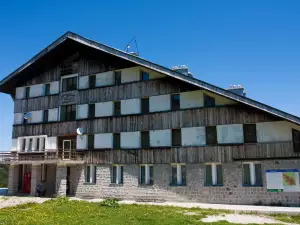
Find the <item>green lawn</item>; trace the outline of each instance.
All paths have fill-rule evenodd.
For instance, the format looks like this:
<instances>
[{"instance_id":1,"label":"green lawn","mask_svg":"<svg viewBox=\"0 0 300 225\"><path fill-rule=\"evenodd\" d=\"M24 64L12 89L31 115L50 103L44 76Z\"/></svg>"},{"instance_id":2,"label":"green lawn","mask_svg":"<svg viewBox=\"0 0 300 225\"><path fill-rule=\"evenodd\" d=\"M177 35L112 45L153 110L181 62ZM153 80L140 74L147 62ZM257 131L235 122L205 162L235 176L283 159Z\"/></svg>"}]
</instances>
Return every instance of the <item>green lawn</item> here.
<instances>
[{"instance_id":1,"label":"green lawn","mask_svg":"<svg viewBox=\"0 0 300 225\"><path fill-rule=\"evenodd\" d=\"M71 201L62 198L48 201L42 204L27 204L9 208L0 209L0 224L72 224L96 224L111 225L118 224L139 225L148 224L168 225L166 224L174 225L178 224L182 225L189 224L204 224L199 220L207 215L222 213L222 212L213 210L195 209L186 209L174 207L169 207L138 205L121 205L117 207L113 207L103 206L98 203L90 203L83 201ZM213 224L230 224L226 222L219 222ZM186 215L185 212L189 212L193 215ZM288 222L292 222L290 218Z\"/></svg>"}]
</instances>

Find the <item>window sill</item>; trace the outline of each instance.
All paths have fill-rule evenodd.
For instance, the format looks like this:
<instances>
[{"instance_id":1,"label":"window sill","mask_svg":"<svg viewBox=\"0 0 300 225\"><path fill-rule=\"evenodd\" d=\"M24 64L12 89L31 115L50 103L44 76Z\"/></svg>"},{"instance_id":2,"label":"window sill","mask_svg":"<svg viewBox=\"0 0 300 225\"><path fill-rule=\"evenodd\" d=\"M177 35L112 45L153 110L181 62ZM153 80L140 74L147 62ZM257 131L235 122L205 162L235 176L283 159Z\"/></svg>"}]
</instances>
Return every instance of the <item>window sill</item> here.
<instances>
[{"instance_id":1,"label":"window sill","mask_svg":"<svg viewBox=\"0 0 300 225\"><path fill-rule=\"evenodd\" d=\"M169 186L174 187L184 187L188 185L184 184L169 184Z\"/></svg>"},{"instance_id":2,"label":"window sill","mask_svg":"<svg viewBox=\"0 0 300 225\"><path fill-rule=\"evenodd\" d=\"M96 183L92 182L94 183L84 182L83 185L96 185Z\"/></svg>"},{"instance_id":3,"label":"window sill","mask_svg":"<svg viewBox=\"0 0 300 225\"><path fill-rule=\"evenodd\" d=\"M113 187L123 187L123 184L118 184L112 183L108 186Z\"/></svg>"},{"instance_id":4,"label":"window sill","mask_svg":"<svg viewBox=\"0 0 300 225\"><path fill-rule=\"evenodd\" d=\"M241 186L246 187L263 187L263 185L252 185L244 184Z\"/></svg>"},{"instance_id":5,"label":"window sill","mask_svg":"<svg viewBox=\"0 0 300 225\"><path fill-rule=\"evenodd\" d=\"M205 184L204 187L223 187L224 185L223 184L219 184L211 185Z\"/></svg>"}]
</instances>

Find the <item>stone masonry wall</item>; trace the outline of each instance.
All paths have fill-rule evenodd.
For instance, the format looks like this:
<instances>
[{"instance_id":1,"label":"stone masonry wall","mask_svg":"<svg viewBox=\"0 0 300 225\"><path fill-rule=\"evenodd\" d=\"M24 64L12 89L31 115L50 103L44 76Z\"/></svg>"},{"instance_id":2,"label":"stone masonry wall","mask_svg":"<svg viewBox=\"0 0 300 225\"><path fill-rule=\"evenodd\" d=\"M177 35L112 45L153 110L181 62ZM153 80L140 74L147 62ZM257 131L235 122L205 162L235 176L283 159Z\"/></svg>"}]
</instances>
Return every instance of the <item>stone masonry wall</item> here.
<instances>
[{"instance_id":1,"label":"stone masonry wall","mask_svg":"<svg viewBox=\"0 0 300 225\"><path fill-rule=\"evenodd\" d=\"M19 166L17 165L10 165L9 167L8 184L8 195L13 195L17 193L18 191L19 175Z\"/></svg>"},{"instance_id":2,"label":"stone masonry wall","mask_svg":"<svg viewBox=\"0 0 300 225\"><path fill-rule=\"evenodd\" d=\"M110 166L97 165L97 177L96 184L84 184L84 169L81 170L81 175L76 182L78 183L75 195L81 197L115 198L141 200L174 201L194 201L206 203L219 203L242 204L255 204L260 201L264 204L281 203L293 205L300 205L300 192L295 192L271 193L266 191L266 177L264 172L263 177L263 187L242 187L242 162L231 163L223 164L223 172L224 186L220 187L204 187L205 169L205 164L187 164L187 185L183 187L169 186L171 174L170 164L157 164L153 166L154 174L154 184L151 186L140 186L138 181L139 177L139 169L138 165L124 165L124 185L115 185L110 183ZM300 169L300 160L271 160L262 162L262 171L269 169L286 169L295 168Z\"/></svg>"}]
</instances>

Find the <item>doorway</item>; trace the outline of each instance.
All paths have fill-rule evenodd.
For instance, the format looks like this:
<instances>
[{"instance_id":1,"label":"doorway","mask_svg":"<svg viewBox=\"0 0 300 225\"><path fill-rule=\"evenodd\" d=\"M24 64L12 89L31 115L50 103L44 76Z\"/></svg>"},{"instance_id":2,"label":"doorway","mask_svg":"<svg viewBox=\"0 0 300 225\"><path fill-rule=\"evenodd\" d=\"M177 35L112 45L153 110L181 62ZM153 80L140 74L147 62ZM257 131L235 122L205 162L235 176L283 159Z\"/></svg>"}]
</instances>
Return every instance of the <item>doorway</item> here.
<instances>
[{"instance_id":1,"label":"doorway","mask_svg":"<svg viewBox=\"0 0 300 225\"><path fill-rule=\"evenodd\" d=\"M71 153L71 140L63 140L63 148L62 159L70 159Z\"/></svg>"},{"instance_id":2,"label":"doorway","mask_svg":"<svg viewBox=\"0 0 300 225\"><path fill-rule=\"evenodd\" d=\"M68 136L59 136L58 139L58 150L59 148L58 154L60 159L65 160L70 160L72 157L72 152L76 150L76 136L70 135L66 135Z\"/></svg>"}]
</instances>

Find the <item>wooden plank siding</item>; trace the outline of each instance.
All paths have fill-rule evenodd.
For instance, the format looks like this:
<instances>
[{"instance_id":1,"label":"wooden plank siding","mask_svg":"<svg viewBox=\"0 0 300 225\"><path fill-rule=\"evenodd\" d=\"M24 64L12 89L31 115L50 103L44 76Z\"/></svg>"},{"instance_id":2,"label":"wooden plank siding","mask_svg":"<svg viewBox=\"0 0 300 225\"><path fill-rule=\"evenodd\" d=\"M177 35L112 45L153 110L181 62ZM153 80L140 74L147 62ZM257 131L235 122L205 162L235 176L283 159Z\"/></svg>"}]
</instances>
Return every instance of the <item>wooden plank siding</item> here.
<instances>
[{"instance_id":1,"label":"wooden plank siding","mask_svg":"<svg viewBox=\"0 0 300 225\"><path fill-rule=\"evenodd\" d=\"M265 143L225 146L215 146L193 147L181 147L169 148L151 149L129 150L93 150L85 151L84 158L85 162L89 164L154 164L177 163L203 163L212 162L229 163L234 160L261 159L274 159L284 157L300 157L300 154L293 153L292 142L283 142L281 143Z\"/></svg>"},{"instance_id":2,"label":"wooden plank siding","mask_svg":"<svg viewBox=\"0 0 300 225\"><path fill-rule=\"evenodd\" d=\"M19 125L13 127L13 138L25 136L42 135L55 136L67 134L75 134L78 127L82 127L87 134L124 132L148 130L156 130L177 128L220 125L227 124L237 124L252 123L273 121L277 118L259 111L240 106L228 106L224 107L202 108L195 109L145 114L114 117L98 118L90 120L82 120L67 122L59 122L55 123Z\"/></svg>"},{"instance_id":3,"label":"wooden plank siding","mask_svg":"<svg viewBox=\"0 0 300 225\"><path fill-rule=\"evenodd\" d=\"M163 78L163 79L154 80L137 82L115 86L103 87L96 88L92 89L83 90L79 90L79 96L77 104L83 104L109 101L129 99L136 98L140 98L158 95L161 95L180 92L181 86L170 83L167 79ZM53 96L47 96L25 99L19 100L15 100L14 105L14 112L18 113L38 110L42 110L60 107L59 98L58 94Z\"/></svg>"}]
</instances>

